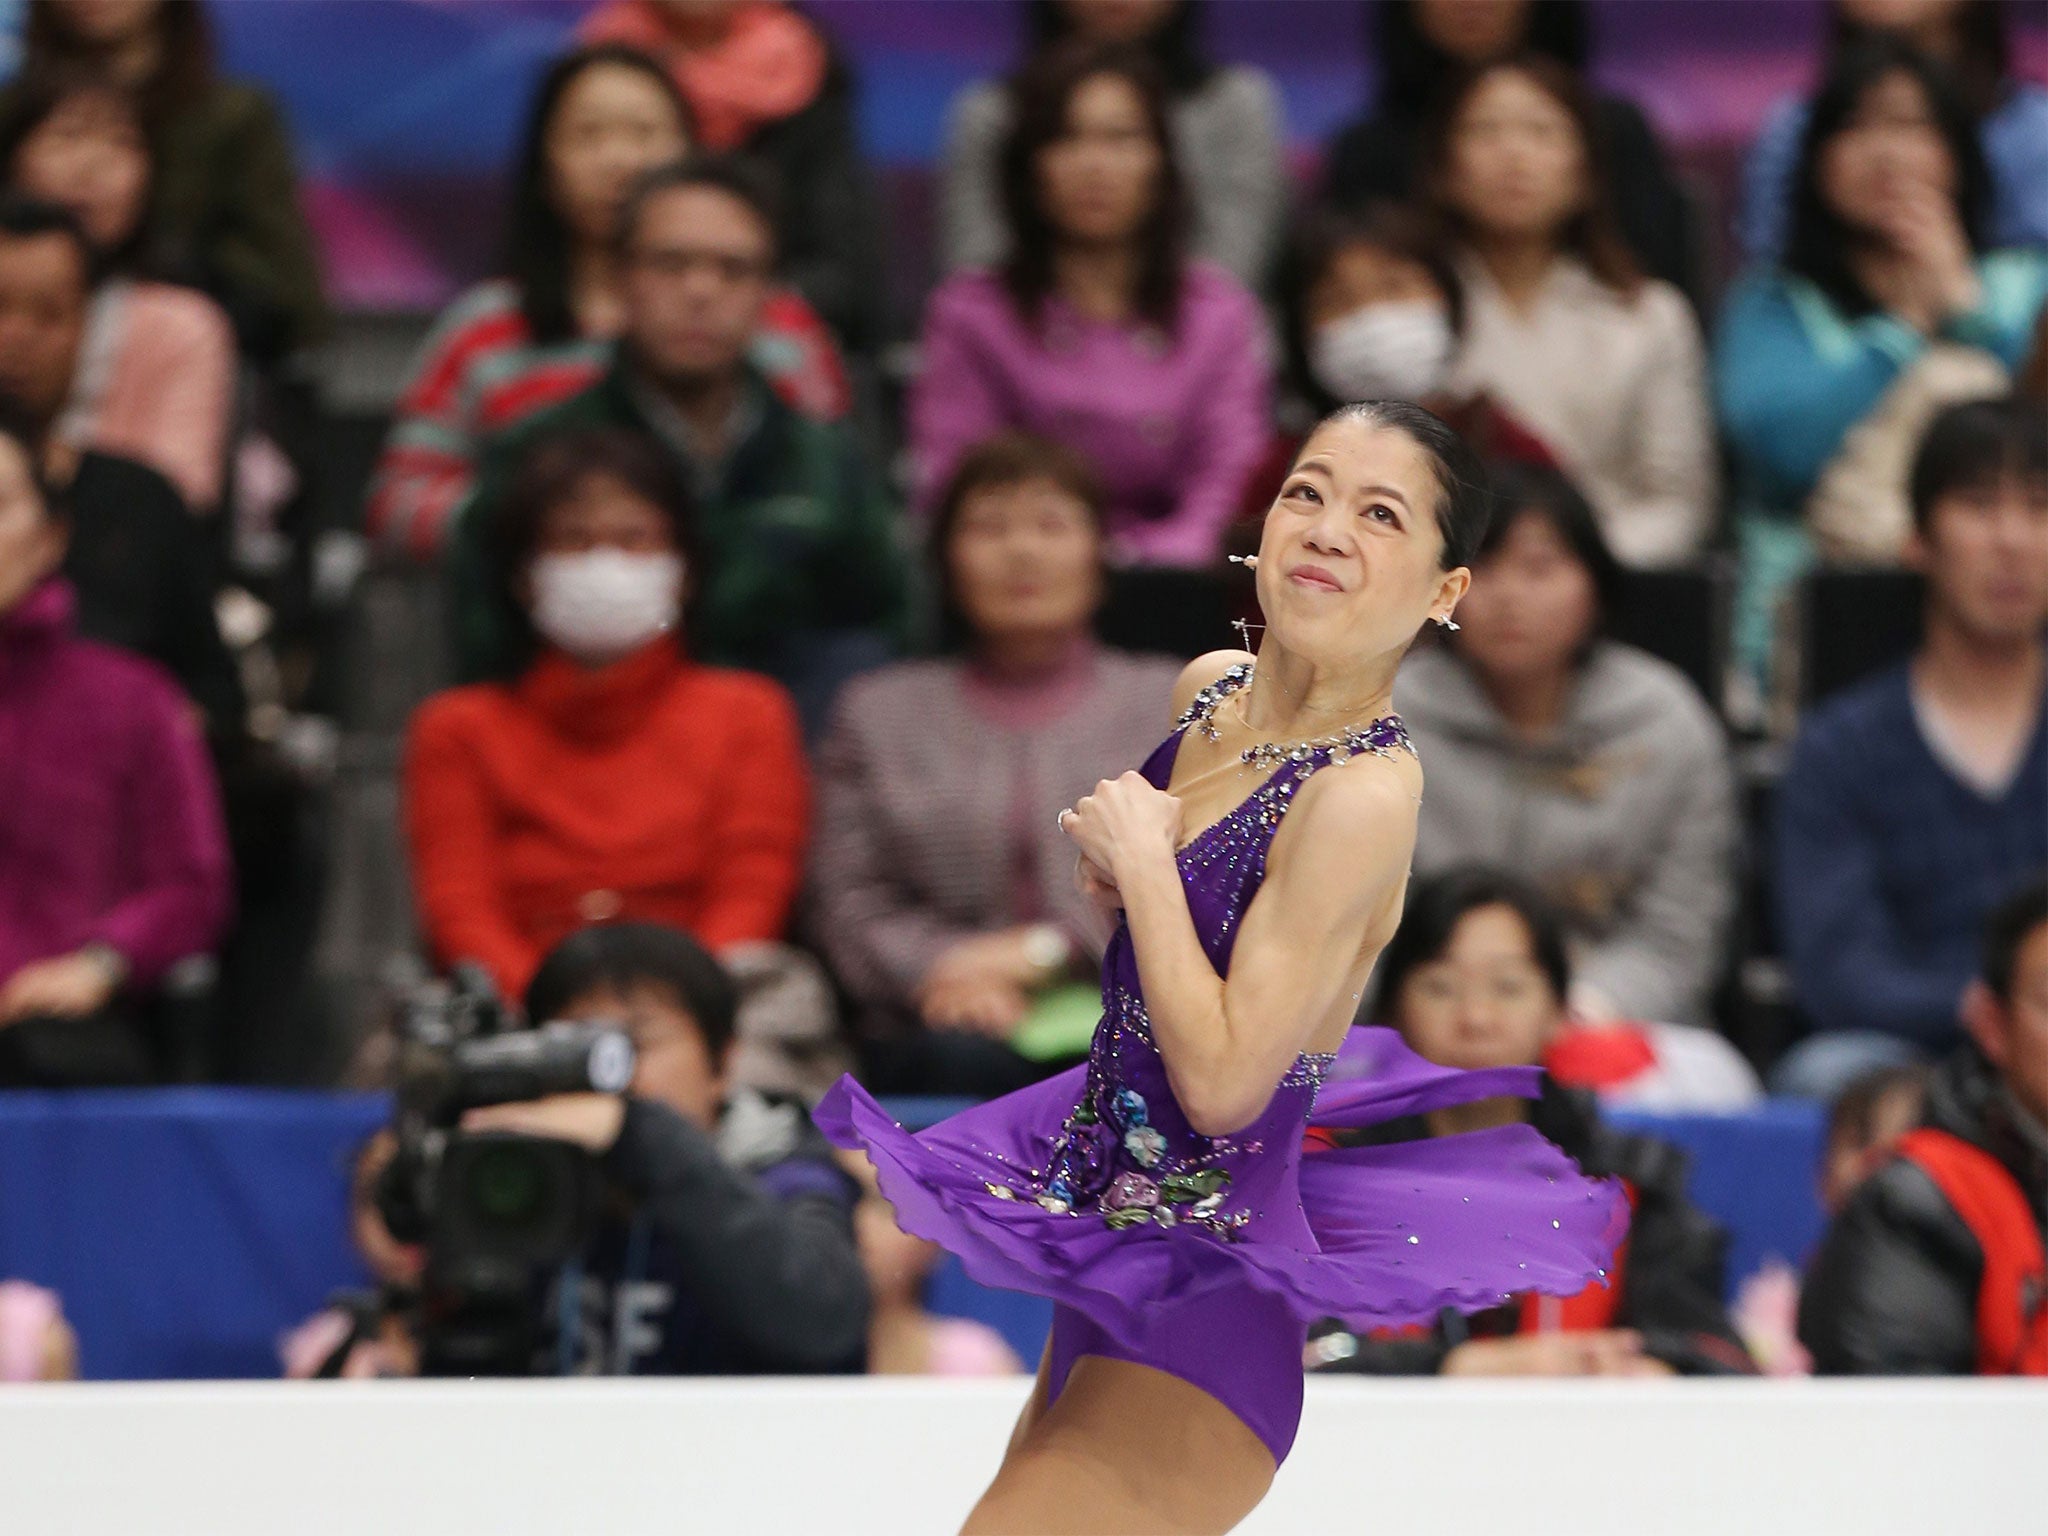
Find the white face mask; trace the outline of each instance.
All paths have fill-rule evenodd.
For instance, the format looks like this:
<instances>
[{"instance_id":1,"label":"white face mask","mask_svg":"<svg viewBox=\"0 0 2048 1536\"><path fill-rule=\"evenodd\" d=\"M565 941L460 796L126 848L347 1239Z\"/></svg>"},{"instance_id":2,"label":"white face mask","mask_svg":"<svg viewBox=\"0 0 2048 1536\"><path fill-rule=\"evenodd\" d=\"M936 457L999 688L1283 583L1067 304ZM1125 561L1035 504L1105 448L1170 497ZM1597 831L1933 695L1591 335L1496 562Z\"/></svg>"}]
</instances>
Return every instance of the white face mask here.
<instances>
[{"instance_id":1,"label":"white face mask","mask_svg":"<svg viewBox=\"0 0 2048 1536\"><path fill-rule=\"evenodd\" d=\"M533 625L545 639L585 664L600 664L621 658L675 627L680 617L684 564L676 554L635 554L603 547L576 554L548 554L536 558L531 568Z\"/></svg>"},{"instance_id":2,"label":"white face mask","mask_svg":"<svg viewBox=\"0 0 2048 1536\"><path fill-rule=\"evenodd\" d=\"M1454 347L1448 316L1440 306L1423 300L1368 304L1318 328L1309 339L1308 360L1313 377L1331 395L1343 403L1379 399L1417 402L1442 387Z\"/></svg>"}]
</instances>

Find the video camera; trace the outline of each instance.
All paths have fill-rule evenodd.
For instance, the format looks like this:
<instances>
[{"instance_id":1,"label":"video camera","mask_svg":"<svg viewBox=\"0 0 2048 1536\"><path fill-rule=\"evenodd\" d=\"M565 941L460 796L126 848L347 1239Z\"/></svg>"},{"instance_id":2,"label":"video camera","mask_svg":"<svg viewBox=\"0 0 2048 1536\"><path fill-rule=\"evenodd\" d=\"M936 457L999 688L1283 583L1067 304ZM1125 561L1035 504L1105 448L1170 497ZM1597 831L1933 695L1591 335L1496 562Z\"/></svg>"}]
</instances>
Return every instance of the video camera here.
<instances>
[{"instance_id":1,"label":"video camera","mask_svg":"<svg viewBox=\"0 0 2048 1536\"><path fill-rule=\"evenodd\" d=\"M419 1346L422 1376L528 1375L534 1368L541 1277L577 1253L590 1236L604 1193L595 1159L578 1146L554 1139L459 1128L465 1110L578 1092L624 1093L636 1067L632 1042L621 1030L596 1024L554 1021L530 1029L515 1026L482 968L465 964L446 982L431 979L413 987L398 1010L396 1151L376 1185L377 1207L394 1238L424 1245L426 1260L419 1291L405 1309Z\"/></svg>"}]
</instances>

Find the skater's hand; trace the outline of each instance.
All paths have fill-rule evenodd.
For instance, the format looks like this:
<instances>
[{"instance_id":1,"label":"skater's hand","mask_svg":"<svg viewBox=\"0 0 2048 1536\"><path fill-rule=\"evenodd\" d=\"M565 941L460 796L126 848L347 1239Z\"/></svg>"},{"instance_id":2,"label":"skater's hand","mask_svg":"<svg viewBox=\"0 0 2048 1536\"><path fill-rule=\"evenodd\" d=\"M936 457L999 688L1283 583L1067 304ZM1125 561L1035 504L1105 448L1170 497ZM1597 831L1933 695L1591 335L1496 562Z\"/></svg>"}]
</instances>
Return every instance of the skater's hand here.
<instances>
[{"instance_id":1,"label":"skater's hand","mask_svg":"<svg viewBox=\"0 0 2048 1536\"><path fill-rule=\"evenodd\" d=\"M1085 898L1107 913L1114 913L1122 908L1121 892L1109 875L1084 854L1078 858L1076 869L1077 886Z\"/></svg>"},{"instance_id":2,"label":"skater's hand","mask_svg":"<svg viewBox=\"0 0 2048 1536\"><path fill-rule=\"evenodd\" d=\"M1542 1332L1497 1339L1470 1340L1451 1349L1441 1369L1444 1375L1549 1376L1630 1376L1670 1374L1669 1367L1643 1354L1641 1335L1633 1330L1616 1329L1569 1332Z\"/></svg>"},{"instance_id":3,"label":"skater's hand","mask_svg":"<svg viewBox=\"0 0 2048 1536\"><path fill-rule=\"evenodd\" d=\"M1077 845L1084 857L1108 876L1111 883L1121 886L1133 860L1172 858L1179 839L1183 817L1182 801L1156 788L1138 772L1129 771L1112 780L1105 780L1060 818L1062 828Z\"/></svg>"}]
</instances>

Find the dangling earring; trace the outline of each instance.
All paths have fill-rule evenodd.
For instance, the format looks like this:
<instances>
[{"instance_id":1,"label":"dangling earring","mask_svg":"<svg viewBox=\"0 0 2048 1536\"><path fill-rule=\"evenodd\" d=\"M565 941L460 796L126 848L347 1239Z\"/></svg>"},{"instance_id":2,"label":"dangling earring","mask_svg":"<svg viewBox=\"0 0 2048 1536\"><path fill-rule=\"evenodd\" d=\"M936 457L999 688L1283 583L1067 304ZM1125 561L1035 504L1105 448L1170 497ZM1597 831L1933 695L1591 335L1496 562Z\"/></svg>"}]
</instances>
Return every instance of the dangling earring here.
<instances>
[{"instance_id":1,"label":"dangling earring","mask_svg":"<svg viewBox=\"0 0 2048 1536\"><path fill-rule=\"evenodd\" d=\"M1454 633L1460 630L1461 626L1446 615L1445 617L1433 617L1433 622L1442 630L1447 633Z\"/></svg>"},{"instance_id":2,"label":"dangling earring","mask_svg":"<svg viewBox=\"0 0 2048 1536\"><path fill-rule=\"evenodd\" d=\"M1228 562L1244 566L1248 570L1256 570L1259 560L1257 555L1244 555L1232 554L1227 557Z\"/></svg>"}]
</instances>

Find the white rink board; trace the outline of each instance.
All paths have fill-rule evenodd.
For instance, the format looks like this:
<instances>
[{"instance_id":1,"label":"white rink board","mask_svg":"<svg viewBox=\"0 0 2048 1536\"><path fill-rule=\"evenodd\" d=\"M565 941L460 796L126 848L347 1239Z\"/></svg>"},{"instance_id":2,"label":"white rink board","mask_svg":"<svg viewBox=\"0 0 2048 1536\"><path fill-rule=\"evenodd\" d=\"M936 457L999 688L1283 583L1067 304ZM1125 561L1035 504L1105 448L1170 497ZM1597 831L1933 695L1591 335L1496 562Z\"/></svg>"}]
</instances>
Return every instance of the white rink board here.
<instances>
[{"instance_id":1,"label":"white rink board","mask_svg":"<svg viewBox=\"0 0 2048 1536\"><path fill-rule=\"evenodd\" d=\"M1024 1382L860 1380L480 1383L157 1384L0 1388L0 1529L57 1536L256 1536L631 1533L935 1533L953 1531L992 1471L1024 1392ZM1447 1383L1311 1380L1302 1436L1264 1506L1240 1529L1248 1533L1387 1532L1407 1536L1805 1536L1891 1536L2048 1531L2048 1384L1955 1382Z\"/></svg>"}]
</instances>

